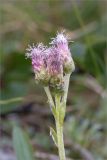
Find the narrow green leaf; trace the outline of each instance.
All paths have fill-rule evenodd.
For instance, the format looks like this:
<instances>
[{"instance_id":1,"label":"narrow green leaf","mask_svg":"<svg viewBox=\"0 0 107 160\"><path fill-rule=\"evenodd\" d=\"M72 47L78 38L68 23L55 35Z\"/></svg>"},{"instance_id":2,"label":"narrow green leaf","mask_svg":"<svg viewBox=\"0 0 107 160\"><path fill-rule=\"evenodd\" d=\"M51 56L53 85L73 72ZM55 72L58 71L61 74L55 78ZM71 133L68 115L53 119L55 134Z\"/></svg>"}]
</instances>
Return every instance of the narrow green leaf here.
<instances>
[{"instance_id":1,"label":"narrow green leaf","mask_svg":"<svg viewBox=\"0 0 107 160\"><path fill-rule=\"evenodd\" d=\"M50 128L50 135L51 135L54 142L57 147L57 135L55 130L51 127Z\"/></svg>"},{"instance_id":2,"label":"narrow green leaf","mask_svg":"<svg viewBox=\"0 0 107 160\"><path fill-rule=\"evenodd\" d=\"M32 149L32 147L31 147L29 142L28 135L18 127L15 126L13 130L13 143L17 158L17 160L34 160Z\"/></svg>"},{"instance_id":3,"label":"narrow green leaf","mask_svg":"<svg viewBox=\"0 0 107 160\"><path fill-rule=\"evenodd\" d=\"M51 108L51 109L55 119L56 119L56 107L54 106L52 107Z\"/></svg>"},{"instance_id":4,"label":"narrow green leaf","mask_svg":"<svg viewBox=\"0 0 107 160\"><path fill-rule=\"evenodd\" d=\"M65 103L61 104L61 105L59 113L59 120L61 125L63 125L64 120L65 116L66 108L66 104Z\"/></svg>"}]
</instances>

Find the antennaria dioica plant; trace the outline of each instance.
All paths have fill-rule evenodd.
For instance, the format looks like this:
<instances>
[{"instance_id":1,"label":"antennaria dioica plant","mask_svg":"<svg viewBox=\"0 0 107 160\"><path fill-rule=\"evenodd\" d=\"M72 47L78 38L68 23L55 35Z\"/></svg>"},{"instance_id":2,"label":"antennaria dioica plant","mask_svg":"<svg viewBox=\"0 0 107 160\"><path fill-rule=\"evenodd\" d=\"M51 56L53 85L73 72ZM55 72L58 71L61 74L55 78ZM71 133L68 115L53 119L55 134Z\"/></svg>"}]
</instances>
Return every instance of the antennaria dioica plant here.
<instances>
[{"instance_id":1,"label":"antennaria dioica plant","mask_svg":"<svg viewBox=\"0 0 107 160\"><path fill-rule=\"evenodd\" d=\"M50 133L52 136L53 140L57 146L60 160L65 160L65 153L63 137L63 125L65 116L66 108L66 104L68 91L70 75L74 71L75 67L68 44L68 36L63 32L57 34L55 38L52 38L52 40L50 44L50 47L45 46L41 43L31 46L27 49L26 58L31 58L33 69L35 74L35 78L36 82L42 85L43 85L45 91L48 98L48 101L50 105L51 110L55 120L56 130L51 127L50 128Z\"/></svg>"}]
</instances>

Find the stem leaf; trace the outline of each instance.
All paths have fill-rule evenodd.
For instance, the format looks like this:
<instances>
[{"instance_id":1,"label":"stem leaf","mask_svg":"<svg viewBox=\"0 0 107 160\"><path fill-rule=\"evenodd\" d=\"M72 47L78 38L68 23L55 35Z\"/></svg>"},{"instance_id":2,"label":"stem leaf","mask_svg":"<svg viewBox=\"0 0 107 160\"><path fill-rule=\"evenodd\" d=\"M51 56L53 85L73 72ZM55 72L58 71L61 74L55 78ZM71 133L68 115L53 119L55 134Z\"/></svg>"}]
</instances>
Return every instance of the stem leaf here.
<instances>
[{"instance_id":1,"label":"stem leaf","mask_svg":"<svg viewBox=\"0 0 107 160\"><path fill-rule=\"evenodd\" d=\"M56 111L56 107L54 106L52 107L51 108L51 109L55 119L56 119L57 114Z\"/></svg>"},{"instance_id":2,"label":"stem leaf","mask_svg":"<svg viewBox=\"0 0 107 160\"><path fill-rule=\"evenodd\" d=\"M59 110L60 108L59 115L59 120L61 125L63 125L64 120L65 116L66 108L66 104L64 102L63 105L62 103L60 107Z\"/></svg>"},{"instance_id":3,"label":"stem leaf","mask_svg":"<svg viewBox=\"0 0 107 160\"><path fill-rule=\"evenodd\" d=\"M57 147L57 142L58 144L57 139L57 135L55 130L51 127L50 128L50 135L51 135L54 142Z\"/></svg>"}]
</instances>

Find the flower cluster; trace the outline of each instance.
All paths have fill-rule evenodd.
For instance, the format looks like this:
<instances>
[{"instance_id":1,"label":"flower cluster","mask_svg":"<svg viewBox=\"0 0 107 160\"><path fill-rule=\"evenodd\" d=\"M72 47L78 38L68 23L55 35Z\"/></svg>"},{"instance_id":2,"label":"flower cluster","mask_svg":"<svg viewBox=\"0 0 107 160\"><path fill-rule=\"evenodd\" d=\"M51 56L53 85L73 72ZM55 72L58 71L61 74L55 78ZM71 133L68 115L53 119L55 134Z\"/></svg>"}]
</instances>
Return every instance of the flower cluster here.
<instances>
[{"instance_id":1,"label":"flower cluster","mask_svg":"<svg viewBox=\"0 0 107 160\"><path fill-rule=\"evenodd\" d=\"M26 57L31 59L36 81L45 85L49 85L54 88L58 89L63 88L63 81L64 75L70 73L74 71L75 67L68 45L68 39L66 35L62 32L60 33L58 33L56 37L52 39L51 43L49 48L41 43L35 46L36 45L30 46L27 50Z\"/></svg>"}]
</instances>

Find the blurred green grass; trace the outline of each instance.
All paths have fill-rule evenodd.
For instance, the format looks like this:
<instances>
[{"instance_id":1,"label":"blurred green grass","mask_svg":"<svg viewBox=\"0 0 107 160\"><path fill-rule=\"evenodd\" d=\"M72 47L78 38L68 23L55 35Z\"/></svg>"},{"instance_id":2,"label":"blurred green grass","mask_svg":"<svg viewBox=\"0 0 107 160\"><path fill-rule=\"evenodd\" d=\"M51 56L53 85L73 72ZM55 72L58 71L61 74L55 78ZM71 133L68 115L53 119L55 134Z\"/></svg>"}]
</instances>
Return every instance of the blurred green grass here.
<instances>
[{"instance_id":1,"label":"blurred green grass","mask_svg":"<svg viewBox=\"0 0 107 160\"><path fill-rule=\"evenodd\" d=\"M69 138L73 139L82 146L90 150L90 152L94 155L95 159L99 160L103 160L107 159L106 150L107 146L106 141L107 128L106 124L107 120L107 100L106 102L107 94L107 15L106 11L107 1L87 0L73 1L67 0L44 0L46 1L40 0L22 0L24 1L14 0L5 1L1 0L0 10L1 14L0 21L0 38L1 42L0 47L0 80L1 100L0 102L4 102L5 104L1 103L0 108L1 113L4 114L10 112L24 103L23 101L17 101L10 104L5 103L5 100L13 98L21 97L26 99L27 96L34 94L35 95L40 94L42 97L42 91L37 88L34 81L34 76L32 70L30 61L25 59L25 54L28 44L36 43L42 41L47 45L51 37L55 36L56 31L59 31L64 28L74 42L68 45L70 45L72 55L74 59L76 65L76 69L71 78L71 82L69 92L68 100L68 104L74 106L72 114L73 114L73 120L74 126L71 125L72 117L69 121L69 114L67 114L67 118L65 124L65 128L67 127Z\"/></svg>"}]
</instances>

